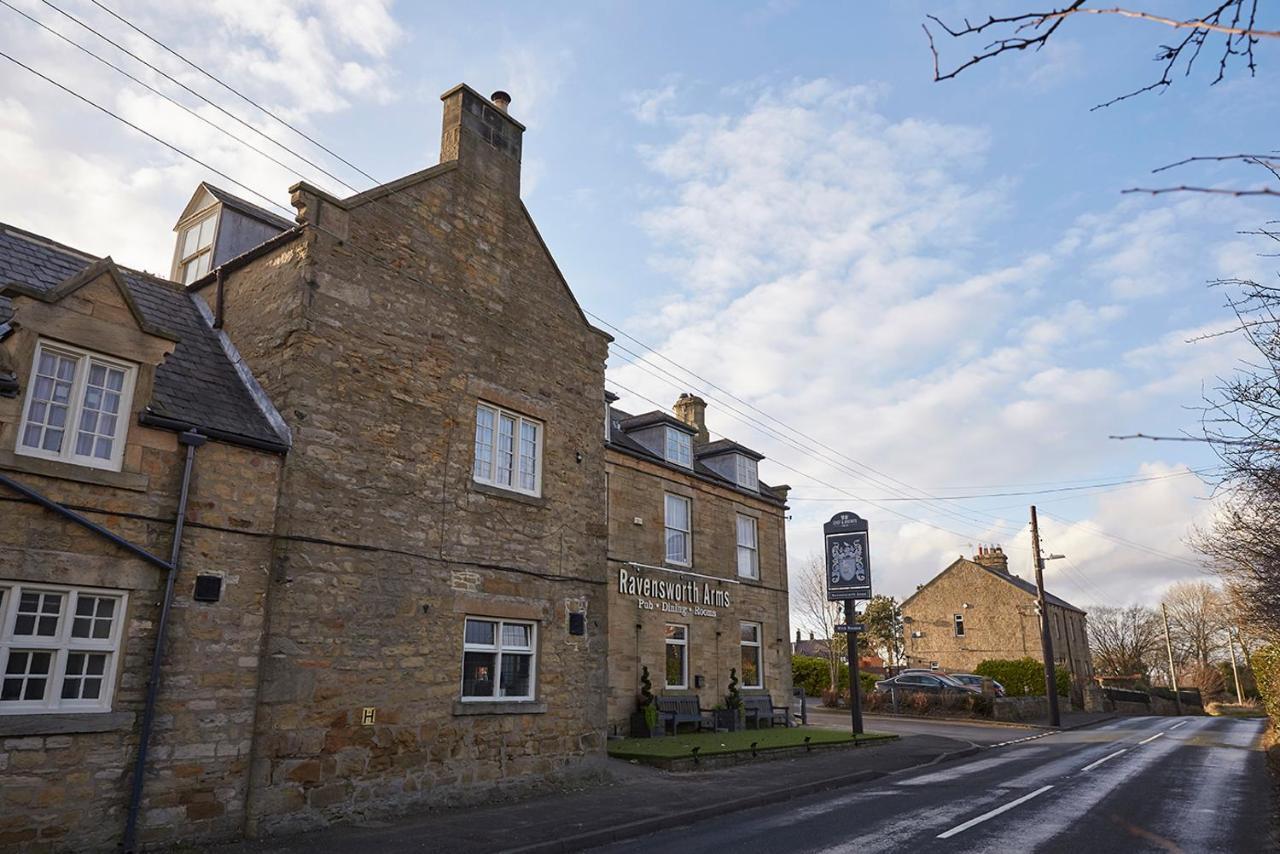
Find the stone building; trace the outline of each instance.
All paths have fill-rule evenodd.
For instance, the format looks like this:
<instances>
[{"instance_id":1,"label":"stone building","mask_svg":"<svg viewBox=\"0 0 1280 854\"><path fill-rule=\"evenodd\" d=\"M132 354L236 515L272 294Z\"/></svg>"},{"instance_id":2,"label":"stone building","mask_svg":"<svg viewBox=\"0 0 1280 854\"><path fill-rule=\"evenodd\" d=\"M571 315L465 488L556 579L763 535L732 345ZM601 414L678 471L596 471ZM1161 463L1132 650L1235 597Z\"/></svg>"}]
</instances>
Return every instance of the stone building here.
<instances>
[{"instance_id":1,"label":"stone building","mask_svg":"<svg viewBox=\"0 0 1280 854\"><path fill-rule=\"evenodd\" d=\"M215 837L237 835L244 824L278 480L289 435L277 413L239 362L231 343L214 327L202 302L174 283L128 269L5 224L0 227L0 850L115 850L123 832L166 581L176 556L177 570L141 809L141 841ZM179 554L172 546L187 473L185 527Z\"/></svg>"},{"instance_id":2,"label":"stone building","mask_svg":"<svg viewBox=\"0 0 1280 854\"><path fill-rule=\"evenodd\" d=\"M971 672L981 662L988 659L1042 658L1040 631L1035 584L1009 572L1007 557L1000 546L981 547L972 560L960 557L902 602L906 665L956 672ZM1086 626L1086 612L1045 591L1056 667L1069 671L1077 683L1093 676Z\"/></svg>"},{"instance_id":3,"label":"stone building","mask_svg":"<svg viewBox=\"0 0 1280 854\"><path fill-rule=\"evenodd\" d=\"M639 693L642 668L648 668L655 695L695 694L705 709L723 702L732 669L736 670L743 694L770 693L778 705L790 701L791 681L785 531L787 486L768 486L758 479L759 453L729 440L711 441L705 423L706 402L686 393L675 403L674 414L656 411L633 416L608 405L607 421L609 670L608 717L610 732L625 734Z\"/></svg>"},{"instance_id":4,"label":"stone building","mask_svg":"<svg viewBox=\"0 0 1280 854\"><path fill-rule=\"evenodd\" d=\"M441 164L344 199L303 183L293 187L294 224L205 184L197 189L178 224L171 282L122 268L14 228L0 237L0 469L4 524L0 526L0 849L113 850L125 821L149 683L159 687L140 810L140 842L159 845L262 835L485 793L599 767L606 728L609 575L601 401L608 336L588 324L519 197L523 126L507 115L505 96L488 99L462 85L445 93ZM158 682L148 679L167 576L177 579ZM169 569L176 519L185 521L179 569ZM189 453L195 453L185 515L178 511Z\"/></svg>"}]
</instances>

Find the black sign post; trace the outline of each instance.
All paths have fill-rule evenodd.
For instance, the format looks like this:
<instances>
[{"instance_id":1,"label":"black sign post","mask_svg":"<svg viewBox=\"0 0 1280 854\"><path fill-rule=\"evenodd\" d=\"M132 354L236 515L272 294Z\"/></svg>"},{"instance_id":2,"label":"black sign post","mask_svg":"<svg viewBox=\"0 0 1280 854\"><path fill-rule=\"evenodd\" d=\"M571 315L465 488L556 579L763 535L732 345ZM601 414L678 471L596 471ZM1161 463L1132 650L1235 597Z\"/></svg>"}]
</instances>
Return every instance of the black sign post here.
<instances>
[{"instance_id":1,"label":"black sign post","mask_svg":"<svg viewBox=\"0 0 1280 854\"><path fill-rule=\"evenodd\" d=\"M847 511L838 513L824 524L824 544L827 596L829 601L845 601L845 623L836 630L846 634L850 674L850 701L852 733L855 737L863 732L858 646L858 634L866 628L856 620L855 601L871 599L871 581L869 555L868 522L855 514Z\"/></svg>"}]
</instances>

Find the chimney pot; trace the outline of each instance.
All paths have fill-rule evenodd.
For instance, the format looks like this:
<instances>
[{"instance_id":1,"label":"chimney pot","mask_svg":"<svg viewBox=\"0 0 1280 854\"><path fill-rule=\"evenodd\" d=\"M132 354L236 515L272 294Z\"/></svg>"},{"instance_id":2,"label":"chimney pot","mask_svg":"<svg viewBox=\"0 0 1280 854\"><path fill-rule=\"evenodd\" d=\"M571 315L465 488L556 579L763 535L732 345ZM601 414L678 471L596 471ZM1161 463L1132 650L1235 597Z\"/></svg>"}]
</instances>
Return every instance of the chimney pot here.
<instances>
[{"instance_id":1,"label":"chimney pot","mask_svg":"<svg viewBox=\"0 0 1280 854\"><path fill-rule=\"evenodd\" d=\"M506 113L511 102L511 96L506 92L501 90L497 90L490 95L490 99L499 110Z\"/></svg>"},{"instance_id":2,"label":"chimney pot","mask_svg":"<svg viewBox=\"0 0 1280 854\"><path fill-rule=\"evenodd\" d=\"M680 394L673 408L677 418L697 430L694 439L696 445L709 443L709 434L705 421L706 401L696 395L687 392Z\"/></svg>"}]
</instances>

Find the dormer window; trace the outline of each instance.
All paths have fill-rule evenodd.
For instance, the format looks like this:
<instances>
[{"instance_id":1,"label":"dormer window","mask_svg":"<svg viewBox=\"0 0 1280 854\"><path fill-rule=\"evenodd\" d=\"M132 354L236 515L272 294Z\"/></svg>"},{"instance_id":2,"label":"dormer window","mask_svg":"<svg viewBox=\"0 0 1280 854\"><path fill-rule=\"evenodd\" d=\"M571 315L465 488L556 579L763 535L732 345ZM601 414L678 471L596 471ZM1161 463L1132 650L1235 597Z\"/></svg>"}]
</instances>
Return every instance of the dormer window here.
<instances>
[{"instance_id":1,"label":"dormer window","mask_svg":"<svg viewBox=\"0 0 1280 854\"><path fill-rule=\"evenodd\" d=\"M758 475L757 462L743 455L736 455L736 482L739 487L753 491L758 491Z\"/></svg>"},{"instance_id":2,"label":"dormer window","mask_svg":"<svg viewBox=\"0 0 1280 854\"><path fill-rule=\"evenodd\" d=\"M217 220L216 210L183 229L180 233L178 243L178 257L175 266L175 278L184 284L190 284L208 273L211 268L213 253L213 245Z\"/></svg>"},{"instance_id":3,"label":"dormer window","mask_svg":"<svg viewBox=\"0 0 1280 854\"><path fill-rule=\"evenodd\" d=\"M80 465L116 471L120 470L132 401L135 366L64 345L40 341L37 348L16 449L18 454L68 462Z\"/></svg>"},{"instance_id":4,"label":"dormer window","mask_svg":"<svg viewBox=\"0 0 1280 854\"><path fill-rule=\"evenodd\" d=\"M666 430L665 451L665 459L669 462L688 468L692 468L692 435L668 426Z\"/></svg>"}]
</instances>

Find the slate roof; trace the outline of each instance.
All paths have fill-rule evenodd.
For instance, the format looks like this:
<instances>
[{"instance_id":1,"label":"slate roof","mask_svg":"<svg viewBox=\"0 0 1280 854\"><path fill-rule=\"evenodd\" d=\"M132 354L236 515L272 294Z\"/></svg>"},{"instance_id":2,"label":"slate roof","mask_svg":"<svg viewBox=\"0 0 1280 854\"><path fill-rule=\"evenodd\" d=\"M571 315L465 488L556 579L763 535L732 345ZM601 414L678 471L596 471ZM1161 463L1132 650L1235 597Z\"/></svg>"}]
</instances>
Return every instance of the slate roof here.
<instances>
[{"instance_id":1,"label":"slate roof","mask_svg":"<svg viewBox=\"0 0 1280 854\"><path fill-rule=\"evenodd\" d=\"M740 454L757 461L764 459L764 455L731 440L721 439L700 445L696 448L695 455L700 458L712 457L731 452Z\"/></svg>"},{"instance_id":2,"label":"slate roof","mask_svg":"<svg viewBox=\"0 0 1280 854\"><path fill-rule=\"evenodd\" d=\"M198 428L216 438L275 446L283 450L288 444L288 437L277 432L222 345L218 332L213 329L198 306L196 297L174 282L122 267L117 267L145 321L178 337L173 353L158 367L149 409L153 414ZM13 283L42 291L49 291L101 259L7 224L0 223L0 290ZM12 316L12 306L0 297L0 324Z\"/></svg>"},{"instance_id":3,"label":"slate roof","mask_svg":"<svg viewBox=\"0 0 1280 854\"><path fill-rule=\"evenodd\" d=\"M697 434L697 429L671 415L658 410L645 413L625 418L622 423L623 430L629 431L659 424L664 424L690 434Z\"/></svg>"},{"instance_id":4,"label":"slate roof","mask_svg":"<svg viewBox=\"0 0 1280 854\"><path fill-rule=\"evenodd\" d=\"M212 195L226 206L234 209L246 215L282 229L286 230L296 227L297 223L289 220L260 206L243 199L204 181L201 185Z\"/></svg>"},{"instance_id":5,"label":"slate roof","mask_svg":"<svg viewBox=\"0 0 1280 854\"><path fill-rule=\"evenodd\" d=\"M610 405L609 410L609 444L630 454L639 456L662 465L688 473L688 469L668 462L660 455L654 453L627 435L626 429L636 429L632 424L644 416L633 416ZM697 460L698 449L706 446L697 446L695 450L693 473L701 478L712 481L719 485L752 495L757 494L739 487L734 481L726 478ZM782 504L784 500L764 482L758 482L760 498ZM661 423L656 421L646 423Z\"/></svg>"},{"instance_id":6,"label":"slate roof","mask_svg":"<svg viewBox=\"0 0 1280 854\"><path fill-rule=\"evenodd\" d=\"M983 570L992 575L1017 587L1033 597L1037 597L1037 589L1034 583L1015 575L992 568L966 558L961 557L954 561L903 601L900 605L905 606L924 590L952 569L959 565L965 565ZM1088 613L1046 590L1046 602L1051 605L1083 614Z\"/></svg>"}]
</instances>

